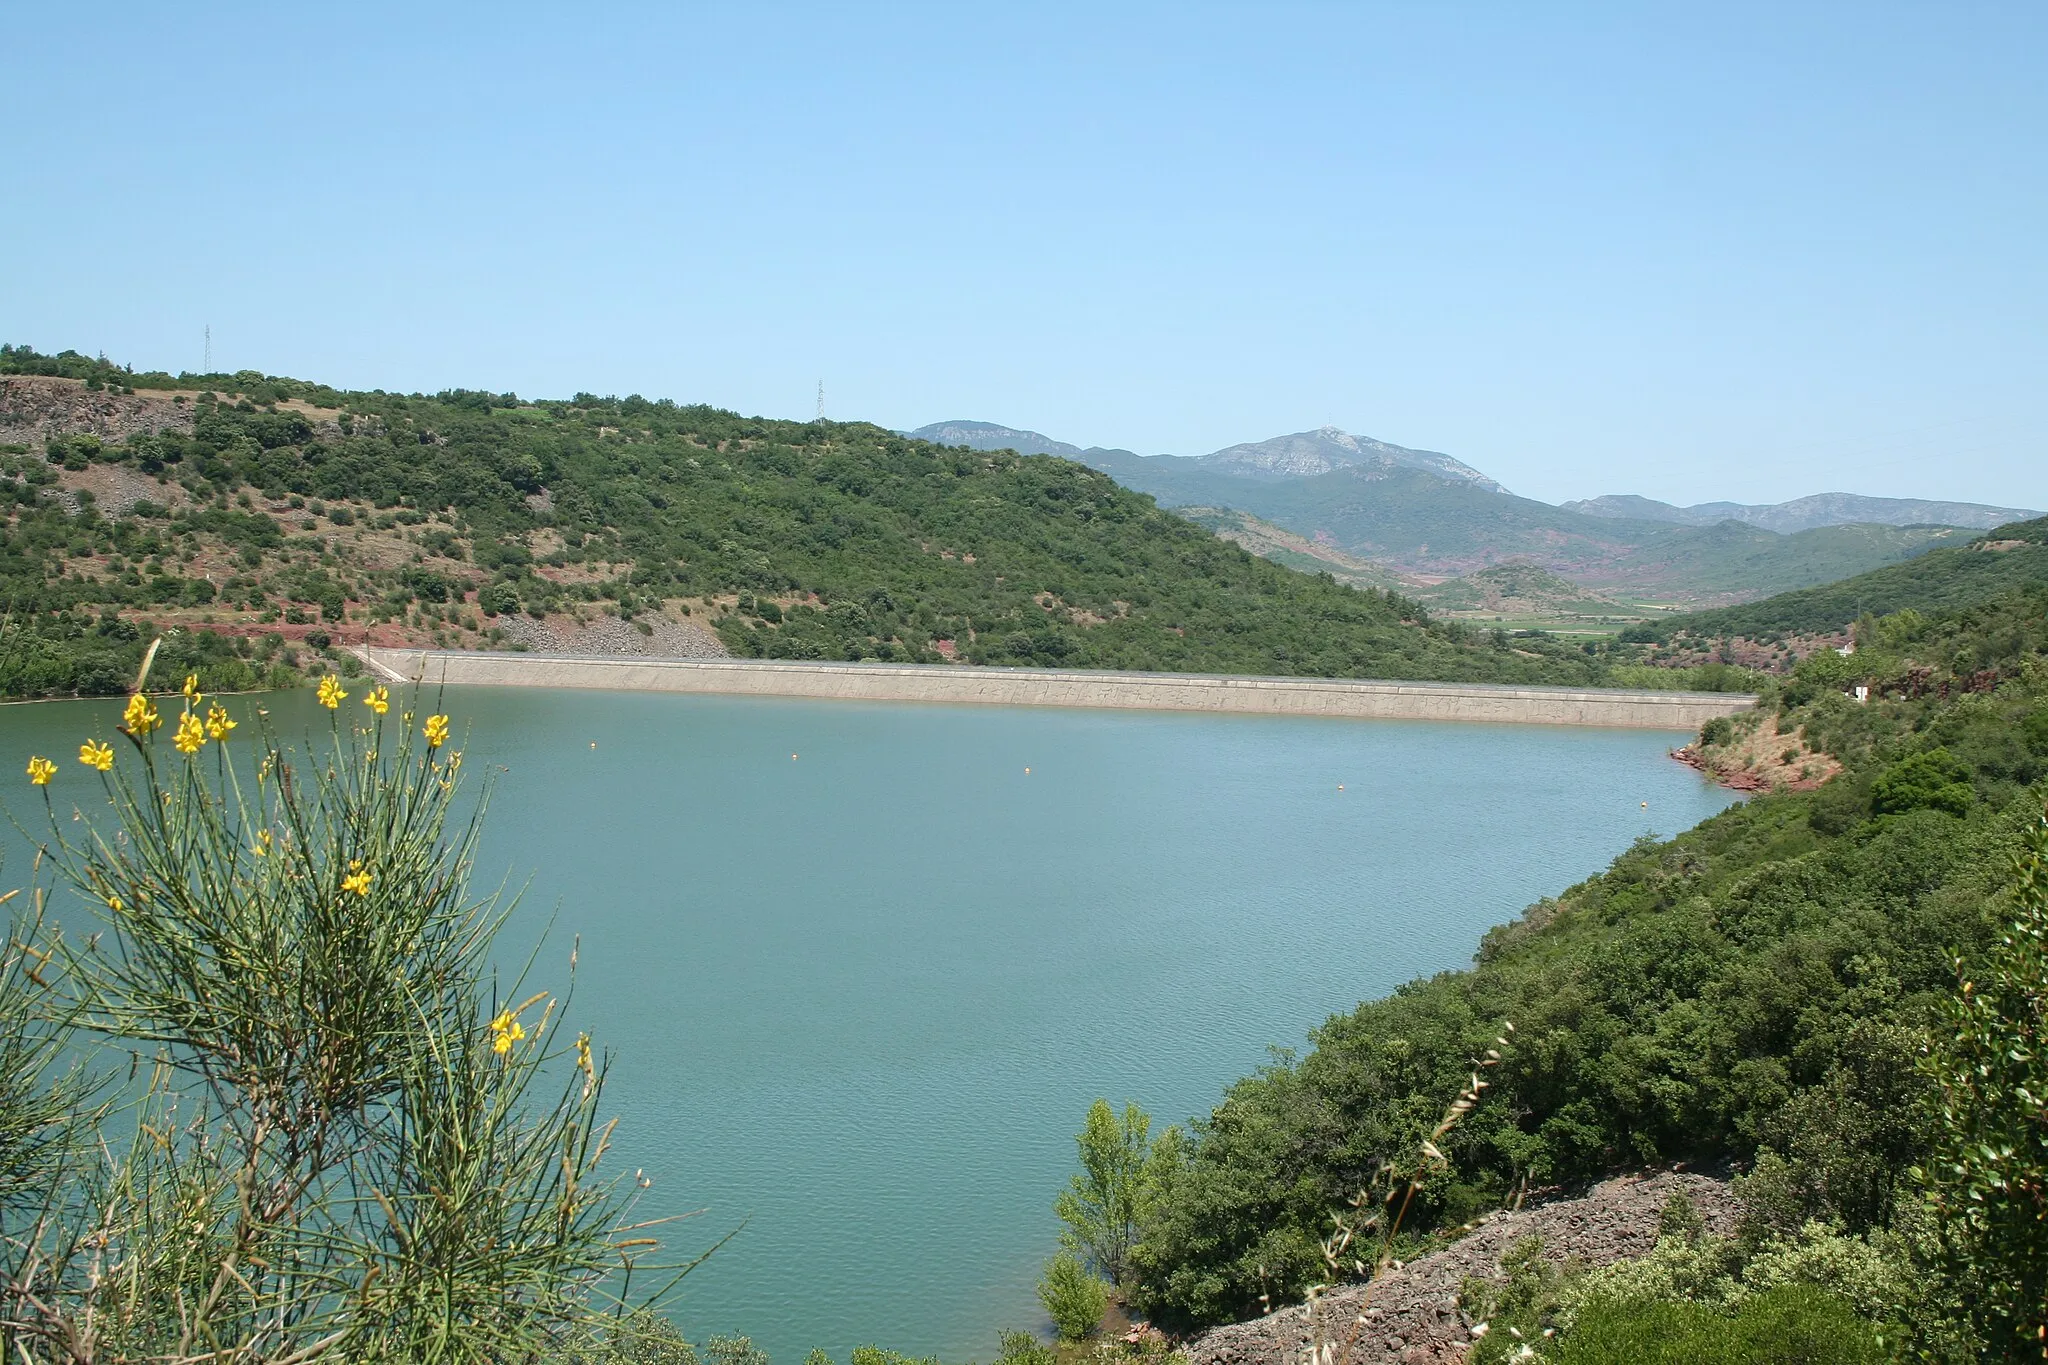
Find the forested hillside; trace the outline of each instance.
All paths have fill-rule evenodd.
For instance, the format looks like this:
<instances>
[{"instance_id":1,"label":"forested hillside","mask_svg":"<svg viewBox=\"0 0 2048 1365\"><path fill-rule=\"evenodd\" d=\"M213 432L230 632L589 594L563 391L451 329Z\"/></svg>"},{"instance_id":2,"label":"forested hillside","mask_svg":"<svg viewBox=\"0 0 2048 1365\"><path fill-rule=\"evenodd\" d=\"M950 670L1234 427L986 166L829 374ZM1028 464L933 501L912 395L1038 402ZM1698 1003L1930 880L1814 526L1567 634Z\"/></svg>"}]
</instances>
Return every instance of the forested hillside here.
<instances>
[{"instance_id":1,"label":"forested hillside","mask_svg":"<svg viewBox=\"0 0 2048 1365\"><path fill-rule=\"evenodd\" d=\"M2048 583L2048 518L2001 526L1959 545L1933 549L1913 558L1819 586L1787 592L1756 602L1669 617L1631 629L1622 639L1639 642L1668 641L1679 638L1719 639L1821 634L1843 630L1861 617L1912 609L1923 613L1958 610L2032 584Z\"/></svg>"},{"instance_id":2,"label":"forested hillside","mask_svg":"<svg viewBox=\"0 0 2048 1365\"><path fill-rule=\"evenodd\" d=\"M328 633L382 627L457 646L502 640L505 617L524 614L688 615L742 655L1472 680L1598 682L1601 663L1541 637L1511 638L1433 622L1402 597L1292 572L1254 557L1076 463L929 445L866 424L777 422L636 397L524 402L509 394L451 391L432 397L350 392L247 372L203 377L136 374L84 356L0 350L0 381L14 385L0 415L8 518L0 582L21 636L52 659L110 619L249 633L271 622ZM32 690L68 691L49 662Z\"/></svg>"},{"instance_id":3,"label":"forested hillside","mask_svg":"<svg viewBox=\"0 0 2048 1365\"><path fill-rule=\"evenodd\" d=\"M1165 1321L1200 1324L1256 1314L1326 1274L1318 1243L1348 1199L1372 1182L1381 1162L1426 1140L1507 1021L1516 1031L1479 1102L1451 1131L1435 1130L1448 1162L1428 1178L1409 1217L1411 1229L1452 1226L1532 1192L1580 1186L1607 1173L1673 1161L1750 1163L1749 1200L1788 1231L1820 1218L1858 1234L1912 1224L1920 1197L1915 1173L1942 1133L1934 1079L1920 1058L1958 984L1952 950L1967 964L1996 936L2014 857L2041 816L2048 738L2048 588L1939 617L1906 612L1874 622L1853 659L1828 652L1811 658L1750 717L1712 722L1702 742L1712 751L1761 743L1842 773L1815 791L1765 794L1671 839L1645 837L1608 870L1487 935L1473 968L1420 981L1321 1026L1308 1053L1238 1082L1181 1145L1164 1148L1130 1277L1136 1302ZM1872 690L1866 705L1846 694L1858 682Z\"/></svg>"}]
</instances>

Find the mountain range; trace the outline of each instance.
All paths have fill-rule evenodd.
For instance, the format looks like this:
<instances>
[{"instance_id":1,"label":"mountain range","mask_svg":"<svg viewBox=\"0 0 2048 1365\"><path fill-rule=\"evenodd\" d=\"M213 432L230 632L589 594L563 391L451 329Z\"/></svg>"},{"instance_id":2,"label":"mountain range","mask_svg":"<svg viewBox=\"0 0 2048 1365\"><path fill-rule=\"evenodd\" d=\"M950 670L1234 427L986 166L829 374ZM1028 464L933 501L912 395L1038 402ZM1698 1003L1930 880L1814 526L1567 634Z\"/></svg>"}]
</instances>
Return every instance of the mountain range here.
<instances>
[{"instance_id":1,"label":"mountain range","mask_svg":"<svg viewBox=\"0 0 2048 1365\"><path fill-rule=\"evenodd\" d=\"M1611 495L1560 504L1564 509L1602 517L1704 526L1735 520L1783 534L1825 526L1858 523L1898 526L1938 524L1984 530L2040 515L2030 510L1969 503L1886 498L1831 492L1761 506L1716 501L1682 507L1636 495Z\"/></svg>"},{"instance_id":2,"label":"mountain range","mask_svg":"<svg viewBox=\"0 0 2048 1365\"><path fill-rule=\"evenodd\" d=\"M1144 456L1119 448L1078 447L1028 430L975 421L952 421L904 433L944 444L1055 455L1087 464L1268 556L1297 568L1324 554L1323 569L1348 582L1387 577L1422 587L1506 563L1529 563L1559 574L1596 593L1701 606L1735 602L1859 573L1964 538L1956 528L1980 529L2039 515L2023 509L1827 493L1764 507L1728 502L1681 507L1629 494L1554 505L1514 495L1481 471L1439 452L1412 449L1326 427L1228 447L1200 457Z\"/></svg>"}]
</instances>

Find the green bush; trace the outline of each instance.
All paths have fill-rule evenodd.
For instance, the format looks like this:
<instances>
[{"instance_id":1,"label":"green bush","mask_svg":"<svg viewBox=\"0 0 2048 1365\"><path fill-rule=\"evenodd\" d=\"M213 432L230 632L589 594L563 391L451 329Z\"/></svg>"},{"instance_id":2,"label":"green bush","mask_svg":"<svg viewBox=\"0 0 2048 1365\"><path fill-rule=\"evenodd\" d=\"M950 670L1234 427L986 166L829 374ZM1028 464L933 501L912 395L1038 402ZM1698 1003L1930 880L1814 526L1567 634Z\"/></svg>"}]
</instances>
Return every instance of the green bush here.
<instances>
[{"instance_id":1,"label":"green bush","mask_svg":"<svg viewBox=\"0 0 2048 1365\"><path fill-rule=\"evenodd\" d=\"M1107 1286L1088 1271L1072 1251L1062 1250L1048 1262L1038 1292L1042 1304L1063 1340L1080 1341L1097 1330L1108 1303Z\"/></svg>"},{"instance_id":2,"label":"green bush","mask_svg":"<svg viewBox=\"0 0 2048 1365\"><path fill-rule=\"evenodd\" d=\"M1905 757L1885 770L1872 787L1871 804L1873 814L1897 814L1920 809L1936 810L1959 816L1966 815L1976 800L1970 767L1943 747Z\"/></svg>"},{"instance_id":3,"label":"green bush","mask_svg":"<svg viewBox=\"0 0 2048 1365\"><path fill-rule=\"evenodd\" d=\"M1058 1353L1030 1333L1021 1331L1004 1331L999 1334L999 1351L995 1365L1057 1365Z\"/></svg>"},{"instance_id":4,"label":"green bush","mask_svg":"<svg viewBox=\"0 0 2048 1365\"><path fill-rule=\"evenodd\" d=\"M941 1365L937 1357L912 1357L899 1352L872 1345L855 1347L850 1357L850 1365Z\"/></svg>"},{"instance_id":5,"label":"green bush","mask_svg":"<svg viewBox=\"0 0 2048 1365\"><path fill-rule=\"evenodd\" d=\"M1808 1286L1789 1286L1753 1296L1731 1315L1697 1303L1600 1299L1587 1303L1571 1330L1542 1352L1542 1358L1556 1365L1746 1365L1877 1365L1892 1358L1877 1330L1856 1316L1844 1299Z\"/></svg>"}]
</instances>

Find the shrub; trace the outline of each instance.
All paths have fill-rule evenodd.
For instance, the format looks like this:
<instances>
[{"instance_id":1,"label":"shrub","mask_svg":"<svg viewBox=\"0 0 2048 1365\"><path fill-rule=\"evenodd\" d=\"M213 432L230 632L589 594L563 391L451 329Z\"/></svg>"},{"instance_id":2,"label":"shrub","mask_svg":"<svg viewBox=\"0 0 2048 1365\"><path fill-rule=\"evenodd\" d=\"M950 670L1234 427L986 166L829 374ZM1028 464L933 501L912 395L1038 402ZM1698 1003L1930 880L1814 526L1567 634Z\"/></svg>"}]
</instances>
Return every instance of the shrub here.
<instances>
[{"instance_id":1,"label":"shrub","mask_svg":"<svg viewBox=\"0 0 2048 1365\"><path fill-rule=\"evenodd\" d=\"M1854 1314L1844 1300L1809 1286L1789 1286L1752 1297L1732 1316L1696 1303L1602 1298L1587 1304L1574 1327L1543 1355L1555 1365L1695 1365L1703 1360L1725 1365L1871 1365L1891 1358L1878 1332Z\"/></svg>"},{"instance_id":2,"label":"shrub","mask_svg":"<svg viewBox=\"0 0 2048 1365\"><path fill-rule=\"evenodd\" d=\"M2040 1360L2048 1337L2048 818L2035 822L2013 867L2014 885L1999 938L1976 964L1955 963L1959 986L1931 1055L1930 1067L1940 1087L1942 1127L1937 1151L1925 1169L1941 1230L1945 1269L1961 1288L1968 1313L1995 1359Z\"/></svg>"},{"instance_id":3,"label":"shrub","mask_svg":"<svg viewBox=\"0 0 2048 1365\"><path fill-rule=\"evenodd\" d=\"M999 1334L999 1351L995 1365L1057 1365L1058 1355L1053 1348L1043 1343L1030 1333L1019 1331L1004 1331Z\"/></svg>"},{"instance_id":4,"label":"shrub","mask_svg":"<svg viewBox=\"0 0 2048 1365\"><path fill-rule=\"evenodd\" d=\"M1942 747L1904 758L1886 769L1872 787L1872 809L1875 814L1898 814L1917 809L1932 809L1959 816L1966 815L1976 800L1969 767Z\"/></svg>"},{"instance_id":5,"label":"shrub","mask_svg":"<svg viewBox=\"0 0 2048 1365\"><path fill-rule=\"evenodd\" d=\"M1041 1302L1062 1338L1071 1341L1081 1340L1096 1331L1108 1303L1107 1286L1088 1271L1071 1251L1062 1250L1048 1262L1038 1293Z\"/></svg>"},{"instance_id":6,"label":"shrub","mask_svg":"<svg viewBox=\"0 0 2048 1365\"><path fill-rule=\"evenodd\" d=\"M467 891L479 826L452 819L460 763L436 717L423 736L401 702L337 714L331 737L298 755L267 733L234 734L227 711L198 697L195 678L182 705L131 698L122 732L91 737L78 768L31 764L51 824L42 859L98 919L100 933L53 938L17 914L10 940L42 965L0 978L0 1086L8 1113L44 1116L27 1138L0 1120L0 1171L12 1178L0 1204L0 1319L24 1359L530 1360L605 1318L606 1286L632 1248L613 1245L624 1201L599 1170L603 1066L559 1025L561 999L546 991L497 993L487 962L507 909ZM125 1074L136 1056L154 1061L150 1084L109 1089L96 1106L80 1076ZM39 1075L59 1047L82 1067L45 1086ZM76 833L68 815L81 801L51 785L96 787ZM59 987L23 992L22 978ZM322 700L342 704L331 678Z\"/></svg>"}]
</instances>

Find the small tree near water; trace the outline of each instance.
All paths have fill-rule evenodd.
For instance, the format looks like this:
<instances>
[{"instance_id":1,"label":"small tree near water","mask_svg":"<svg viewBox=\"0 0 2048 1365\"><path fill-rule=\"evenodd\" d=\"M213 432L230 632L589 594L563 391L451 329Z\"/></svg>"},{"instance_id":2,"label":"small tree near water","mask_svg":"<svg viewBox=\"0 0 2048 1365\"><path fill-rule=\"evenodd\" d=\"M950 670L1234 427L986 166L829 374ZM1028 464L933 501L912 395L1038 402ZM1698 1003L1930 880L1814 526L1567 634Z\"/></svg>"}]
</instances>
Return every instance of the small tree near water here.
<instances>
[{"instance_id":1,"label":"small tree near water","mask_svg":"<svg viewBox=\"0 0 2048 1365\"><path fill-rule=\"evenodd\" d=\"M1059 1241L1068 1250L1083 1256L1113 1282L1122 1283L1128 1276L1146 1200L1147 1162L1152 1150L1149 1115L1128 1101L1119 1117L1105 1099L1096 1099L1076 1140L1081 1170L1055 1200L1055 1213L1066 1225Z\"/></svg>"},{"instance_id":2,"label":"small tree near water","mask_svg":"<svg viewBox=\"0 0 2048 1365\"><path fill-rule=\"evenodd\" d=\"M1042 1304L1062 1339L1078 1341L1093 1333L1097 1328L1108 1306L1107 1286L1086 1268L1071 1251L1062 1250L1048 1262L1038 1292Z\"/></svg>"}]
</instances>

